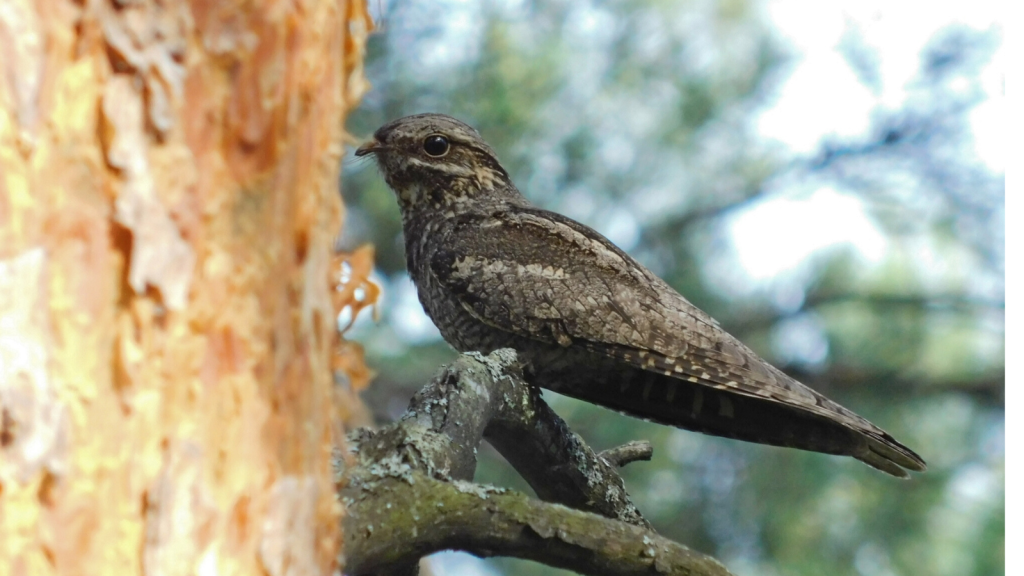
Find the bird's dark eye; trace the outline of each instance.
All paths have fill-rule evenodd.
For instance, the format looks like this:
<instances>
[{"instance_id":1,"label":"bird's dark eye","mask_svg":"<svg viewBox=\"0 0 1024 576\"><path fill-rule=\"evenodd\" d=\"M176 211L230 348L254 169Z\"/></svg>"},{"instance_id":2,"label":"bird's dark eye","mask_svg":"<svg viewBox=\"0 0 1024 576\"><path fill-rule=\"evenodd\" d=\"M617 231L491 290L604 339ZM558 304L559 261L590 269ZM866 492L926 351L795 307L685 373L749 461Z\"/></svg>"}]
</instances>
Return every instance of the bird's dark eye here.
<instances>
[{"instance_id":1,"label":"bird's dark eye","mask_svg":"<svg viewBox=\"0 0 1024 576\"><path fill-rule=\"evenodd\" d=\"M424 140L423 147L424 151L429 155L433 157L440 157L445 155L449 151L450 147L448 139L440 135L431 135Z\"/></svg>"}]
</instances>

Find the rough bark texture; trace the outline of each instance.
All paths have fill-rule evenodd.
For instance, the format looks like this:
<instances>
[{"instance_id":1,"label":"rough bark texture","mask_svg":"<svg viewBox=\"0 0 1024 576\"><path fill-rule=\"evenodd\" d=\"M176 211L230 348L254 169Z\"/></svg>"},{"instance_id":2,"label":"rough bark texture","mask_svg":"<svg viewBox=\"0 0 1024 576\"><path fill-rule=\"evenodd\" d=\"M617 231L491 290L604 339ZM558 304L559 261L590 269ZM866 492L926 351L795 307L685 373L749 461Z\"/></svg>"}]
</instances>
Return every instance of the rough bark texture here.
<instances>
[{"instance_id":1,"label":"rough bark texture","mask_svg":"<svg viewBox=\"0 0 1024 576\"><path fill-rule=\"evenodd\" d=\"M524 382L512 350L501 349L486 357L473 353L462 356L415 396L403 419L379 431L360 430L351 434L355 461L338 460L342 500L346 506L346 569L352 574L415 574L415 563L421 556L443 549L461 549L480 556L503 555L529 559L590 574L627 575L658 573L669 575L724 576L729 574L719 562L659 536L633 506L614 465L650 457L650 445L634 444L599 455L586 446L540 398L537 389ZM477 446L485 436L526 478L545 502L467 482L475 470Z\"/></svg>"},{"instance_id":2,"label":"rough bark texture","mask_svg":"<svg viewBox=\"0 0 1024 576\"><path fill-rule=\"evenodd\" d=\"M363 90L359 66L368 23L362 1L229 3L173 0L114 1L4 0L0 15L0 538L0 574L328 574L341 538L330 467L331 446L339 437L330 367L335 340L335 307L330 288L332 242L342 219L337 187L344 114Z\"/></svg>"}]
</instances>

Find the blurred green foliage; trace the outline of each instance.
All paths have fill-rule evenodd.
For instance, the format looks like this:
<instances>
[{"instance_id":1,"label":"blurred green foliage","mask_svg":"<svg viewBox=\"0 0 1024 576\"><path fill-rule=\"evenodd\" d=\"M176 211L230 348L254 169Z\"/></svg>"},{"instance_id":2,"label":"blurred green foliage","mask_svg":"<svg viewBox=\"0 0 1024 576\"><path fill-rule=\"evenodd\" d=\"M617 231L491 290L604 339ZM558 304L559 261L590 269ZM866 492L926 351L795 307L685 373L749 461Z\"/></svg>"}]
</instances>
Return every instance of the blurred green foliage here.
<instances>
[{"instance_id":1,"label":"blurred green foliage","mask_svg":"<svg viewBox=\"0 0 1024 576\"><path fill-rule=\"evenodd\" d=\"M826 138L812 155L799 157L757 135L754 118L771 100L793 55L768 21L763 3L750 1L624 0L605 2L430 2L422 0L387 5L382 30L371 39L366 69L374 88L350 120L349 131L362 137L392 118L424 111L446 112L474 125L495 148L523 192L538 205L567 214L607 234L766 358L889 431L928 460L929 471L902 483L848 459L735 442L657 426L549 393L551 405L598 450L643 437L655 443L655 459L626 467L624 477L640 508L663 534L720 558L739 575L994 575L1004 573L1003 180L964 152L971 144L966 118L980 100L976 79L999 36L958 28L937 31L921 58L920 71L902 108L877 111L869 135L856 139ZM342 188L349 212L343 244L375 243L379 274L388 294L381 325L361 321L352 336L366 344L370 364L381 374L366 396L381 420L399 415L412 393L454 354L424 323L404 269L400 218L393 197L370 164L348 159ZM849 248L818 251L803 265L763 282L745 275L729 240L733 218L779 198L801 198L823 186L857 197L886 240L881 263L867 263ZM877 55L851 32L840 47L865 85L878 84ZM530 491L491 450L483 450L477 480ZM506 574L564 574L537 564L495 558L489 568ZM781 225L776 234L801 234Z\"/></svg>"}]
</instances>

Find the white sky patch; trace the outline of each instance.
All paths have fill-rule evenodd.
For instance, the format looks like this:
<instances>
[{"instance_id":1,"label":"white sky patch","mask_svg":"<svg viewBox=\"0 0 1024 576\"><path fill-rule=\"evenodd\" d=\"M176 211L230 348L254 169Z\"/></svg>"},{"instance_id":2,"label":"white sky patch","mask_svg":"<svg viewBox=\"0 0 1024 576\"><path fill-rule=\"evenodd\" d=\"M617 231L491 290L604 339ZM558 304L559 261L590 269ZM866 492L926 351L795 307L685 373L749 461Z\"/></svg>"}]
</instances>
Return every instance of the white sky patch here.
<instances>
[{"instance_id":1,"label":"white sky patch","mask_svg":"<svg viewBox=\"0 0 1024 576\"><path fill-rule=\"evenodd\" d=\"M429 556L427 560L433 572L440 575L485 576L500 576L500 572L490 566L483 560L467 553L454 551L443 551Z\"/></svg>"},{"instance_id":2,"label":"white sky patch","mask_svg":"<svg viewBox=\"0 0 1024 576\"><path fill-rule=\"evenodd\" d=\"M636 247L640 239L641 230L638 221L632 214L621 208L611 212L607 218L603 218L600 223L600 232L604 234L608 239L625 251L629 251Z\"/></svg>"},{"instance_id":3,"label":"white sky patch","mask_svg":"<svg viewBox=\"0 0 1024 576\"><path fill-rule=\"evenodd\" d=\"M822 137L829 135L852 137L865 133L869 126L869 114L877 100L860 81L837 48L846 27L840 2L817 2L794 0L777 0L769 4L769 14L783 38L795 53L789 78L784 82L773 105L764 112L758 121L758 130L764 137L782 142L797 154L808 154L815 150Z\"/></svg>"},{"instance_id":4,"label":"white sky patch","mask_svg":"<svg viewBox=\"0 0 1024 576\"><path fill-rule=\"evenodd\" d=\"M418 3L394 2L389 0L386 7L382 8L383 19L376 21L386 27L394 26L403 33L389 35L389 41L405 46L399 50L409 54L411 67L423 75L446 70L477 57L485 19L481 16L481 3L468 0L445 0ZM375 0L370 0L371 7Z\"/></svg>"},{"instance_id":5,"label":"white sky patch","mask_svg":"<svg viewBox=\"0 0 1024 576\"><path fill-rule=\"evenodd\" d=\"M989 98L970 112L969 118L974 136L975 151L980 160L993 172L1005 172L1005 162L1004 151L1009 144L1006 137L1007 131L1005 97L1005 49L1001 46L993 56L992 60L982 71L980 77L983 89Z\"/></svg>"},{"instance_id":6,"label":"white sky patch","mask_svg":"<svg viewBox=\"0 0 1024 576\"><path fill-rule=\"evenodd\" d=\"M910 97L920 70L922 51L942 28L959 25L981 31L1000 30L1003 4L994 0L927 2L923 1L843 0L816 2L808 0L773 0L768 4L769 16L795 55L789 77L781 84L776 98L756 121L761 136L781 143L796 155L812 154L826 137L853 139L867 135L875 111L899 109ZM880 259L885 246L884 237L870 221L856 199L825 189L806 200L778 199L758 204L734 218L730 227L738 257L752 279L766 280L786 270L792 270L815 251L847 242L870 260ZM969 114L973 138L966 143L986 166L997 172L1005 170L1006 135L1004 93L1005 51L1001 43L978 79L987 98ZM838 48L845 35L851 32L876 53L879 79L877 91L864 85Z\"/></svg>"},{"instance_id":7,"label":"white sky patch","mask_svg":"<svg viewBox=\"0 0 1024 576\"><path fill-rule=\"evenodd\" d=\"M403 274L392 282L391 298L385 304L385 310L390 310L389 314L392 318L390 323L401 340L410 345L424 344L441 338L439 331L426 314L419 301L416 288L408 275Z\"/></svg>"},{"instance_id":8,"label":"white sky patch","mask_svg":"<svg viewBox=\"0 0 1024 576\"><path fill-rule=\"evenodd\" d=\"M861 200L828 187L824 187L803 198L773 198L757 204L738 213L730 219L728 226L737 258L751 280L760 281L771 279L779 273L794 270L813 254L821 250L837 246L850 245L868 262L877 263L884 257L887 245L886 237L868 217Z\"/></svg>"},{"instance_id":9,"label":"white sky patch","mask_svg":"<svg viewBox=\"0 0 1024 576\"><path fill-rule=\"evenodd\" d=\"M860 81L841 55L834 51L808 53L783 87L776 105L764 113L759 119L758 129L762 136L783 142L795 153L808 154L816 151L823 136L855 137L865 134L870 126L870 114L876 104L876 99Z\"/></svg>"},{"instance_id":10,"label":"white sky patch","mask_svg":"<svg viewBox=\"0 0 1024 576\"><path fill-rule=\"evenodd\" d=\"M821 367L829 355L829 342L826 335L823 322L814 314L802 314L782 321L772 328L773 335L772 344L777 356L786 365L798 363L808 367Z\"/></svg>"},{"instance_id":11,"label":"white sky patch","mask_svg":"<svg viewBox=\"0 0 1024 576\"><path fill-rule=\"evenodd\" d=\"M958 24L981 31L1000 29L1001 3L994 0L926 2L922 1L840 0L829 2L814 2L806 0L775 0L769 3L769 15L783 39L790 44L795 56L791 74L781 87L775 103L763 113L757 125L762 136L785 143L794 153L812 153L821 137L832 135L851 137L864 134L870 126L870 115L876 108L897 109L905 102L920 70L921 53L938 31ZM862 84L838 49L843 36L852 30L867 47L877 52L880 90L876 95ZM1000 112L991 110L983 103L972 117L980 158L989 166L1001 166L1002 136L995 130ZM1001 45L982 81L989 98L1001 101L1003 70Z\"/></svg>"}]
</instances>

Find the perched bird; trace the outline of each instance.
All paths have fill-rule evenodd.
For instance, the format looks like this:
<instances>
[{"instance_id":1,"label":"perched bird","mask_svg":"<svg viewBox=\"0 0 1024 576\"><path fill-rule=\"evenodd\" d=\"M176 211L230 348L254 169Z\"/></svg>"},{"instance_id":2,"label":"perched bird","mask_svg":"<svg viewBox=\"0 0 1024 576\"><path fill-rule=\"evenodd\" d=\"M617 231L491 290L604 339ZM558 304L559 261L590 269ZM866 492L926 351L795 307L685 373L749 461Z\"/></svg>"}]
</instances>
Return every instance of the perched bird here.
<instances>
[{"instance_id":1,"label":"perched bird","mask_svg":"<svg viewBox=\"0 0 1024 576\"><path fill-rule=\"evenodd\" d=\"M698 432L766 444L851 456L893 476L908 477L907 470L923 471L926 463L914 452L865 419L784 374L721 328L717 322L599 233L564 216L532 206L517 189L491 149L473 128L447 115L421 114L392 121L376 131L373 139L357 149L356 156L373 155L401 208L408 269L424 308L448 343L458 350L487 353L506 346L516 350L533 384L638 417Z\"/></svg>"}]
</instances>

